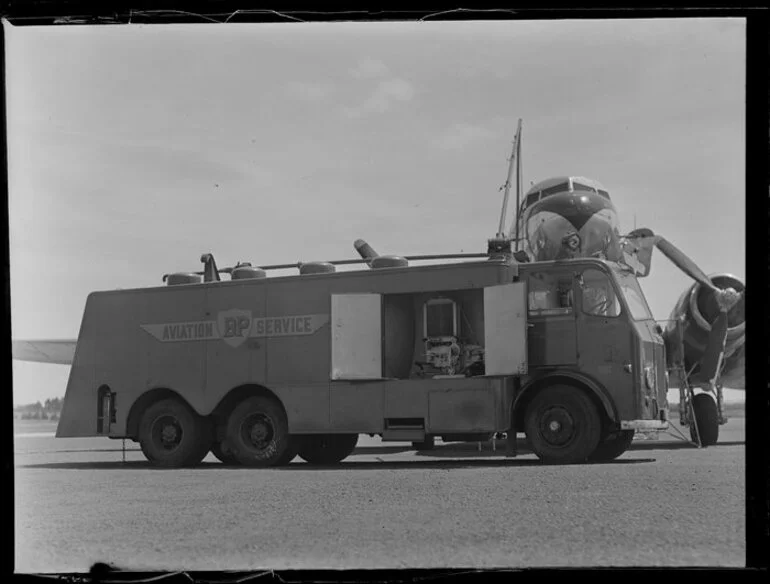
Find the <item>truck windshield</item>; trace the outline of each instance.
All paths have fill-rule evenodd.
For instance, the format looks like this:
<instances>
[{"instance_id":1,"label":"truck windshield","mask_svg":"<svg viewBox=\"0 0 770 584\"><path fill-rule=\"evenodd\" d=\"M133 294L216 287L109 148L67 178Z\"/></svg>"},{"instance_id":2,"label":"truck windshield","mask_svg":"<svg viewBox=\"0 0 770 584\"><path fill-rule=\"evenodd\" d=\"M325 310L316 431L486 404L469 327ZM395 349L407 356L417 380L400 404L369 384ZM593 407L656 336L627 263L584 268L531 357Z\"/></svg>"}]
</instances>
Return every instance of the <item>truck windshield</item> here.
<instances>
[{"instance_id":1,"label":"truck windshield","mask_svg":"<svg viewBox=\"0 0 770 584\"><path fill-rule=\"evenodd\" d=\"M615 272L616 278L627 304L633 320L645 320L653 318L651 312L635 275L627 272Z\"/></svg>"},{"instance_id":2,"label":"truck windshield","mask_svg":"<svg viewBox=\"0 0 770 584\"><path fill-rule=\"evenodd\" d=\"M581 284L582 308L584 313L589 315L603 317L616 317L620 315L621 311L621 307L620 302L615 292L609 277L602 271L595 269L585 269L580 280Z\"/></svg>"}]
</instances>

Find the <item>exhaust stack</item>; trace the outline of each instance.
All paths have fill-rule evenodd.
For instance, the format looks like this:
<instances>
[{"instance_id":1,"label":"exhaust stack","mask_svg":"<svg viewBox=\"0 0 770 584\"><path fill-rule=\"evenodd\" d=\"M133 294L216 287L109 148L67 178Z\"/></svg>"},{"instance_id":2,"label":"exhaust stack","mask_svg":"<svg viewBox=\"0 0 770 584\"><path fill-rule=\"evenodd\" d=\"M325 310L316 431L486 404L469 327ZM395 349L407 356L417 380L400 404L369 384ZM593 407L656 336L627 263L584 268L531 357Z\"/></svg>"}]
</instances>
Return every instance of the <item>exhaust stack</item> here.
<instances>
[{"instance_id":1,"label":"exhaust stack","mask_svg":"<svg viewBox=\"0 0 770 584\"><path fill-rule=\"evenodd\" d=\"M374 258L379 257L379 255L364 239L359 239L354 242L354 246L363 259L370 260Z\"/></svg>"}]
</instances>

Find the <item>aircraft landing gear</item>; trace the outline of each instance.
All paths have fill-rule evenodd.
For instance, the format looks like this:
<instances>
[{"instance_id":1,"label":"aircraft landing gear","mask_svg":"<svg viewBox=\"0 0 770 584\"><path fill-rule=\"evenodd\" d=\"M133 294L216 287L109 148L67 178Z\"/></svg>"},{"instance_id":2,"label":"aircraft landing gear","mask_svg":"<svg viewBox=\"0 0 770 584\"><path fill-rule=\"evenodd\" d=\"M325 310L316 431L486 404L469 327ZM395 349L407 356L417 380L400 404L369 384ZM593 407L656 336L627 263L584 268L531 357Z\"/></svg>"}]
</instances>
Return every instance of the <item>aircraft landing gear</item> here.
<instances>
[{"instance_id":1,"label":"aircraft landing gear","mask_svg":"<svg viewBox=\"0 0 770 584\"><path fill-rule=\"evenodd\" d=\"M713 446L718 442L719 426L728 422L723 410L723 394L721 384L713 384L707 388L703 387L701 393L695 394L694 390L685 377L680 386L680 402L679 406L680 420L680 425L689 427L691 441L699 447Z\"/></svg>"}]
</instances>

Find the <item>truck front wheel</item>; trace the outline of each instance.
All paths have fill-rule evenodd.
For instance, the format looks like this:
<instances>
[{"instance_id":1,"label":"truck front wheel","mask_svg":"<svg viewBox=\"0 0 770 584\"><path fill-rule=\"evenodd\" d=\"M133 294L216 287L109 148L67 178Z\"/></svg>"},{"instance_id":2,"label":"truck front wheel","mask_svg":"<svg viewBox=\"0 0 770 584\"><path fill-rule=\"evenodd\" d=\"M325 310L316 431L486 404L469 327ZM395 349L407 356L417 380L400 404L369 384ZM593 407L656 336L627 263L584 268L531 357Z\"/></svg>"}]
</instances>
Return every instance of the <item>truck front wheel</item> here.
<instances>
[{"instance_id":1,"label":"truck front wheel","mask_svg":"<svg viewBox=\"0 0 770 584\"><path fill-rule=\"evenodd\" d=\"M281 464L291 445L286 416L281 406L276 400L261 396L254 396L241 401L231 412L227 421L226 438L233 455L241 465L255 467L267 467Z\"/></svg>"},{"instance_id":2,"label":"truck front wheel","mask_svg":"<svg viewBox=\"0 0 770 584\"><path fill-rule=\"evenodd\" d=\"M311 464L326 465L339 463L353 452L358 442L358 434L336 434L334 435L310 435L304 436L300 439L299 450L299 455L302 459Z\"/></svg>"},{"instance_id":3,"label":"truck front wheel","mask_svg":"<svg viewBox=\"0 0 770 584\"><path fill-rule=\"evenodd\" d=\"M586 462L598 446L601 434L601 420L597 409L589 397L580 389L564 385L554 385L544 389L535 396L527 408L525 418L525 430L533 451L542 460L550 463L565 464Z\"/></svg>"},{"instance_id":4,"label":"truck front wheel","mask_svg":"<svg viewBox=\"0 0 770 584\"><path fill-rule=\"evenodd\" d=\"M184 403L176 399L168 398L154 403L147 408L141 418L139 428L139 440L141 448L146 458L157 466L173 468L198 465L203 459L210 449L210 431L205 420Z\"/></svg>"},{"instance_id":5,"label":"truck front wheel","mask_svg":"<svg viewBox=\"0 0 770 584\"><path fill-rule=\"evenodd\" d=\"M635 434L635 430L621 430L608 436L600 442L596 449L588 459L593 462L604 462L613 460L620 456L628 449L632 442Z\"/></svg>"}]
</instances>

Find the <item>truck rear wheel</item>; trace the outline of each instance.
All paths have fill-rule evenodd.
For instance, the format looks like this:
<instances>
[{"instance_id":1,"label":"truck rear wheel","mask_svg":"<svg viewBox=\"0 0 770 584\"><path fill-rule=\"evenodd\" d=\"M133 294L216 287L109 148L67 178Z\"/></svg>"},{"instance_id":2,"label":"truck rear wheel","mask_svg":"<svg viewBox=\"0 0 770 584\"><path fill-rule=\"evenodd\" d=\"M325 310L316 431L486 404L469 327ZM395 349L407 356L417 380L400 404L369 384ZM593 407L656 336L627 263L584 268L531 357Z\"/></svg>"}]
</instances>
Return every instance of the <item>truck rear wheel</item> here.
<instances>
[{"instance_id":1,"label":"truck rear wheel","mask_svg":"<svg viewBox=\"0 0 770 584\"><path fill-rule=\"evenodd\" d=\"M708 394L701 393L694 396L692 404L695 415L695 419L692 423L697 423L697 428L702 446L711 446L716 444L718 440L719 430L719 421L717 407L715 400ZM690 430L692 442L697 442L697 438L694 427L691 422Z\"/></svg>"},{"instance_id":2,"label":"truck rear wheel","mask_svg":"<svg viewBox=\"0 0 770 584\"><path fill-rule=\"evenodd\" d=\"M542 460L552 463L565 464L585 462L596 449L599 443L601 432L601 420L597 409L589 397L580 389L564 385L555 385L546 388L539 392L528 406L525 417L525 430L533 451Z\"/></svg>"},{"instance_id":3,"label":"truck rear wheel","mask_svg":"<svg viewBox=\"0 0 770 584\"><path fill-rule=\"evenodd\" d=\"M621 431L613 433L600 442L596 449L588 459L593 462L603 462L613 460L620 456L628 449L632 442L635 434L635 430L621 430Z\"/></svg>"},{"instance_id":4,"label":"truck rear wheel","mask_svg":"<svg viewBox=\"0 0 770 584\"><path fill-rule=\"evenodd\" d=\"M184 403L174 398L167 398L154 403L147 408L142 415L139 427L139 440L142 451L149 461L158 466L172 468L198 465L209 451L211 433L206 421Z\"/></svg>"},{"instance_id":5,"label":"truck rear wheel","mask_svg":"<svg viewBox=\"0 0 770 584\"><path fill-rule=\"evenodd\" d=\"M298 437L291 435L289 437L289 444L284 453L277 461L274 465L279 466L287 465L295 459L298 453Z\"/></svg>"},{"instance_id":6,"label":"truck rear wheel","mask_svg":"<svg viewBox=\"0 0 770 584\"><path fill-rule=\"evenodd\" d=\"M235 465L239 464L237 459L234 454L225 441L215 441L210 448L212 453L221 463L229 465Z\"/></svg>"},{"instance_id":7,"label":"truck rear wheel","mask_svg":"<svg viewBox=\"0 0 770 584\"><path fill-rule=\"evenodd\" d=\"M253 467L267 467L277 465L287 453L290 443L286 416L280 404L272 398L261 396L253 396L245 399L232 410L227 421L226 438L234 456L240 464Z\"/></svg>"},{"instance_id":8,"label":"truck rear wheel","mask_svg":"<svg viewBox=\"0 0 770 584\"><path fill-rule=\"evenodd\" d=\"M299 446L299 455L302 459L311 464L325 465L338 463L342 461L354 451L358 441L358 434L335 434L333 435L309 435L301 438Z\"/></svg>"}]
</instances>

